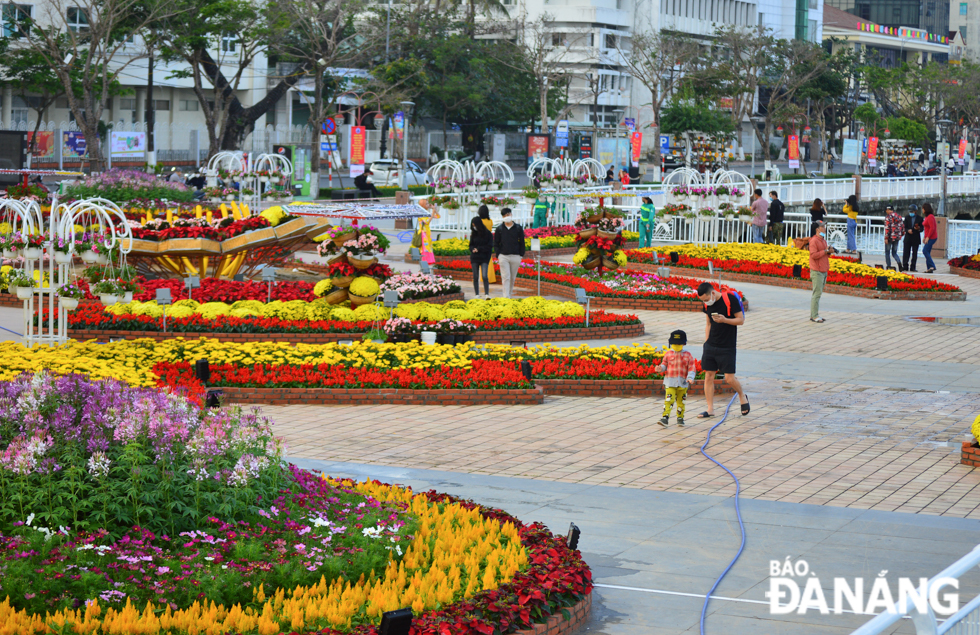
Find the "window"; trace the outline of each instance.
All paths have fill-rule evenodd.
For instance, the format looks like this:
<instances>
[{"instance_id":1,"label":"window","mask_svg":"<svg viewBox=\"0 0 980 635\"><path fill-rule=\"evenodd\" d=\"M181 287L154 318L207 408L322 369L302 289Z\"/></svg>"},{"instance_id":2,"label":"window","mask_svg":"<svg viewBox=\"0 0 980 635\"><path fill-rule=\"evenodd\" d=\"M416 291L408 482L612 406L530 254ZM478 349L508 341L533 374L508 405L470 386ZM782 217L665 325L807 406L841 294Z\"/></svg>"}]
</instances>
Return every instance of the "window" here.
<instances>
[{"instance_id":1,"label":"window","mask_svg":"<svg viewBox=\"0 0 980 635\"><path fill-rule=\"evenodd\" d=\"M808 8L811 9L818 9L818 0L809 0L808 4Z\"/></svg>"},{"instance_id":2,"label":"window","mask_svg":"<svg viewBox=\"0 0 980 635\"><path fill-rule=\"evenodd\" d=\"M236 50L237 36L233 34L226 34L222 36L221 43L221 51L227 53L234 53Z\"/></svg>"},{"instance_id":3,"label":"window","mask_svg":"<svg viewBox=\"0 0 980 635\"><path fill-rule=\"evenodd\" d=\"M817 42L817 20L808 20L808 31L807 35L810 42Z\"/></svg>"},{"instance_id":4,"label":"window","mask_svg":"<svg viewBox=\"0 0 980 635\"><path fill-rule=\"evenodd\" d=\"M960 27L960 33L962 38L965 44L967 41L967 27L968 26L964 25Z\"/></svg>"},{"instance_id":5,"label":"window","mask_svg":"<svg viewBox=\"0 0 980 635\"><path fill-rule=\"evenodd\" d=\"M119 106L120 110L126 111L124 110L135 111L136 109L136 102L135 98L120 98L119 102Z\"/></svg>"},{"instance_id":6,"label":"window","mask_svg":"<svg viewBox=\"0 0 980 635\"><path fill-rule=\"evenodd\" d=\"M161 111L170 111L170 100L154 100L154 110Z\"/></svg>"},{"instance_id":7,"label":"window","mask_svg":"<svg viewBox=\"0 0 980 635\"><path fill-rule=\"evenodd\" d=\"M66 15L68 28L75 32L85 32L89 30L89 21L88 17L83 9L78 7L68 7Z\"/></svg>"},{"instance_id":8,"label":"window","mask_svg":"<svg viewBox=\"0 0 980 635\"><path fill-rule=\"evenodd\" d=\"M959 15L964 16L968 15L968 3L962 1L959 5Z\"/></svg>"},{"instance_id":9,"label":"window","mask_svg":"<svg viewBox=\"0 0 980 635\"><path fill-rule=\"evenodd\" d=\"M179 103L179 111L199 111L199 103L196 99L192 100L188 99L182 99Z\"/></svg>"},{"instance_id":10,"label":"window","mask_svg":"<svg viewBox=\"0 0 980 635\"><path fill-rule=\"evenodd\" d=\"M616 38L615 34L607 33L604 38L605 48L610 49L616 49Z\"/></svg>"},{"instance_id":11,"label":"window","mask_svg":"<svg viewBox=\"0 0 980 635\"><path fill-rule=\"evenodd\" d=\"M552 46L566 46L565 38L564 34L558 33L553 33L551 40Z\"/></svg>"},{"instance_id":12,"label":"window","mask_svg":"<svg viewBox=\"0 0 980 635\"><path fill-rule=\"evenodd\" d=\"M32 15L33 5L4 4L2 9L3 25L3 37L23 37L30 34L30 19Z\"/></svg>"}]
</instances>

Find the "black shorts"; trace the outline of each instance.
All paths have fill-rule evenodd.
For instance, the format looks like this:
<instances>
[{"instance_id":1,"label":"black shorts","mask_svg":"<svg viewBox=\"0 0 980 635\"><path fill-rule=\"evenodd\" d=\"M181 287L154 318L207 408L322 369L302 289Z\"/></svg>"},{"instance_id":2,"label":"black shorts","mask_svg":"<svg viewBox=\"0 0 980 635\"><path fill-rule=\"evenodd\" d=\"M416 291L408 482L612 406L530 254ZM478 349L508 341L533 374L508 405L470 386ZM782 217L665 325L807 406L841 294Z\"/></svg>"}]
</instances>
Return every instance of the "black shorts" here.
<instances>
[{"instance_id":1,"label":"black shorts","mask_svg":"<svg viewBox=\"0 0 980 635\"><path fill-rule=\"evenodd\" d=\"M736 349L732 348L730 349L716 348L705 345L703 348L703 353L701 363L703 371L715 371L726 375L730 374L734 375L736 371Z\"/></svg>"}]
</instances>

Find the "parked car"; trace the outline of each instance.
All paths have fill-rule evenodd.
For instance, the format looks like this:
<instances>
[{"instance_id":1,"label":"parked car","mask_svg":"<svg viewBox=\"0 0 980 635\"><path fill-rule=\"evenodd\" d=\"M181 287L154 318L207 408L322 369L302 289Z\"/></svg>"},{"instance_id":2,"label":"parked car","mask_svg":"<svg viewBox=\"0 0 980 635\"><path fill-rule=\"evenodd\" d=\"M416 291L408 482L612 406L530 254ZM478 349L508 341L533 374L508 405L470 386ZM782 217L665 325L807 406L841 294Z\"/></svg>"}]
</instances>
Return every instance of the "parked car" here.
<instances>
[{"instance_id":1,"label":"parked car","mask_svg":"<svg viewBox=\"0 0 980 635\"><path fill-rule=\"evenodd\" d=\"M370 168L374 174L372 180L376 187L391 187L399 185L401 169L401 161L389 159L381 159L373 162ZM407 165L408 169L407 176L407 185L430 185L430 180L423 170L415 161L408 160Z\"/></svg>"}]
</instances>

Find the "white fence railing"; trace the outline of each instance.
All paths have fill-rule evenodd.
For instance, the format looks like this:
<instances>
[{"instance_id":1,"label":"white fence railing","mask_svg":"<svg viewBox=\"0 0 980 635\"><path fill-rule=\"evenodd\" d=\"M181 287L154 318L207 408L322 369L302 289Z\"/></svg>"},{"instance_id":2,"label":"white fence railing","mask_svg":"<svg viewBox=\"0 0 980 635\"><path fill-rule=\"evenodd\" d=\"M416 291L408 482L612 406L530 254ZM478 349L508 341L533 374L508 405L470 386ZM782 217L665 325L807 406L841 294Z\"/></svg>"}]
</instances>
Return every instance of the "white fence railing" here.
<instances>
[{"instance_id":1,"label":"white fence railing","mask_svg":"<svg viewBox=\"0 0 980 635\"><path fill-rule=\"evenodd\" d=\"M951 220L948 223L949 228L947 248L947 255L951 258L975 254L980 253L980 221L973 221Z\"/></svg>"},{"instance_id":2,"label":"white fence railing","mask_svg":"<svg viewBox=\"0 0 980 635\"><path fill-rule=\"evenodd\" d=\"M929 580L927 590L923 595L922 604L926 604L924 613L917 610L912 597L908 594L890 610L879 614L856 630L850 635L879 635L886 632L891 632L891 627L906 616L910 616L916 635L942 635L946 633L953 635L976 635L980 630L980 597L975 598L956 613L939 624L928 601L939 594L938 586L945 586L949 580L957 580L980 564L980 544L969 553Z\"/></svg>"}]
</instances>

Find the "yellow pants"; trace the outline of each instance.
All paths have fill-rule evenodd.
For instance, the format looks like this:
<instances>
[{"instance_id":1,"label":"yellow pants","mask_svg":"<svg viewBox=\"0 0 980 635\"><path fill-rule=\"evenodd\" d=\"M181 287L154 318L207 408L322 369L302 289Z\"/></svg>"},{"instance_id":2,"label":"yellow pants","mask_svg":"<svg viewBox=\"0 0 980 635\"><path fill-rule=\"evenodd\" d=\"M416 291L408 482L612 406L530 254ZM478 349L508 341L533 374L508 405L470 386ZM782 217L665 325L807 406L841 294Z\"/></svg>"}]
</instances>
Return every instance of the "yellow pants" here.
<instances>
[{"instance_id":1,"label":"yellow pants","mask_svg":"<svg viewBox=\"0 0 980 635\"><path fill-rule=\"evenodd\" d=\"M686 396L688 388L684 387L667 387L666 392L665 403L663 416L668 417L675 402L677 407L677 416L680 420L684 418L686 403Z\"/></svg>"}]
</instances>

